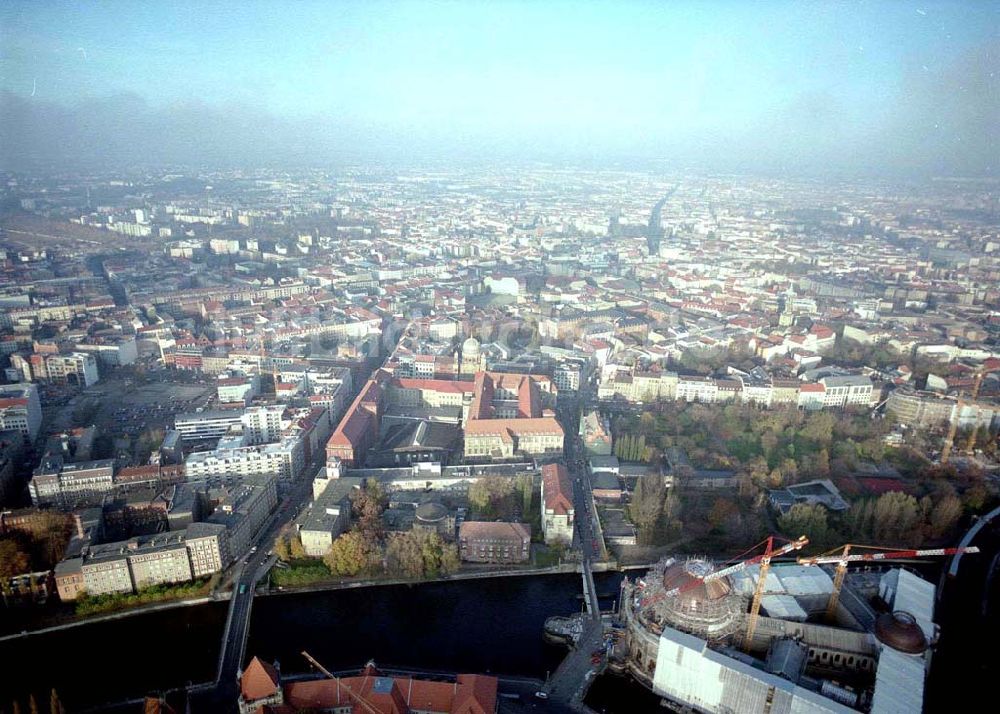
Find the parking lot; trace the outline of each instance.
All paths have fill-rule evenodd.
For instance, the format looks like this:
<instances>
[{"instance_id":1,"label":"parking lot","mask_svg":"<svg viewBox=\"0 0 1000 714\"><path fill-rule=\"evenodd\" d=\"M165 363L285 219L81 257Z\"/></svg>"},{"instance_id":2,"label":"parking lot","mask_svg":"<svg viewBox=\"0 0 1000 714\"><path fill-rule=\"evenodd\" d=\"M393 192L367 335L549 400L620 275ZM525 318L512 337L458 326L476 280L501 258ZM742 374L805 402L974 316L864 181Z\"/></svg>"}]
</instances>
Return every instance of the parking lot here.
<instances>
[{"instance_id":1,"label":"parking lot","mask_svg":"<svg viewBox=\"0 0 1000 714\"><path fill-rule=\"evenodd\" d=\"M160 428L171 425L175 414L193 410L206 404L214 393L210 387L195 385L180 385L164 383L146 384L134 390L128 389L106 391L98 397L102 406L98 419L121 433L136 434L147 428ZM89 397L90 389L84 394Z\"/></svg>"},{"instance_id":2,"label":"parking lot","mask_svg":"<svg viewBox=\"0 0 1000 714\"><path fill-rule=\"evenodd\" d=\"M210 385L157 382L135 385L131 380L111 379L97 384L85 390L64 404L47 409L46 420L49 432L56 432L79 426L96 425L100 434L112 437L127 437L132 441L145 432L171 428L175 414L192 411L209 403L214 396L214 389Z\"/></svg>"}]
</instances>

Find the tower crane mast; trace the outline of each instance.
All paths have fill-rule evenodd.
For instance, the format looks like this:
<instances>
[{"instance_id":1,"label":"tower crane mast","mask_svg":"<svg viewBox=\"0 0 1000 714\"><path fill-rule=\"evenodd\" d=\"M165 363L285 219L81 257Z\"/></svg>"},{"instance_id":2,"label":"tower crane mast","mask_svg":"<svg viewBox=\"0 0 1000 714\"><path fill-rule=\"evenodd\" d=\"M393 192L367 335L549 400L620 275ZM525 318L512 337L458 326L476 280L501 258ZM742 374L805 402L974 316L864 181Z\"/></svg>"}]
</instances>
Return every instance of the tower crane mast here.
<instances>
[{"instance_id":1,"label":"tower crane mast","mask_svg":"<svg viewBox=\"0 0 1000 714\"><path fill-rule=\"evenodd\" d=\"M774 537L768 537L764 554L753 560L759 560L759 572L749 615L744 641L744 650L748 651L752 645L753 639L756 629L762 599L764 595L766 580L772 558L781 556L795 550L799 550L809 543L807 536L800 536L799 538L783 545L777 549L773 549Z\"/></svg>"},{"instance_id":2,"label":"tower crane mast","mask_svg":"<svg viewBox=\"0 0 1000 714\"><path fill-rule=\"evenodd\" d=\"M958 423L958 417L962 412L964 405L964 401L960 395L956 407L958 413L949 425L949 427L942 450L940 460L940 464L945 465L948 463L953 446L955 437L957 433Z\"/></svg>"},{"instance_id":3,"label":"tower crane mast","mask_svg":"<svg viewBox=\"0 0 1000 714\"><path fill-rule=\"evenodd\" d=\"M957 400L955 418L951 420L939 461L943 465L947 464L954 446L954 442L961 416L966 403L964 395L960 393ZM981 367L976 375L971 394L973 404L978 397L985 372ZM966 444L966 451L972 451L978 431L978 415L979 411L977 406L976 413L976 420Z\"/></svg>"},{"instance_id":4,"label":"tower crane mast","mask_svg":"<svg viewBox=\"0 0 1000 714\"><path fill-rule=\"evenodd\" d=\"M976 405L976 419L967 440L965 449L966 453L971 454L973 453L977 436L980 429L980 419L979 421L980 411ZM975 402L978 398L985 372L981 368L977 373L970 398Z\"/></svg>"}]
</instances>

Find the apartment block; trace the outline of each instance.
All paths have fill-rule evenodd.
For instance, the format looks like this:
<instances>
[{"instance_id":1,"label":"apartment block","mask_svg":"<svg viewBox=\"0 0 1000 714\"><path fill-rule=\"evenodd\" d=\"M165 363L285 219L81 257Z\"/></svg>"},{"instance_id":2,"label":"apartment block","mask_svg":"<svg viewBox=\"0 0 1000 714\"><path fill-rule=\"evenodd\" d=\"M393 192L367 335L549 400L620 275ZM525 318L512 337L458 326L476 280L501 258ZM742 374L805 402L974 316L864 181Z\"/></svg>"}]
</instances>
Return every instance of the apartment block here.
<instances>
[{"instance_id":1,"label":"apartment block","mask_svg":"<svg viewBox=\"0 0 1000 714\"><path fill-rule=\"evenodd\" d=\"M33 504L37 506L49 505L68 506L99 503L103 496L114 487L115 461L111 459L65 463L62 457L57 455L46 459L35 471L29 484L29 491Z\"/></svg>"}]
</instances>

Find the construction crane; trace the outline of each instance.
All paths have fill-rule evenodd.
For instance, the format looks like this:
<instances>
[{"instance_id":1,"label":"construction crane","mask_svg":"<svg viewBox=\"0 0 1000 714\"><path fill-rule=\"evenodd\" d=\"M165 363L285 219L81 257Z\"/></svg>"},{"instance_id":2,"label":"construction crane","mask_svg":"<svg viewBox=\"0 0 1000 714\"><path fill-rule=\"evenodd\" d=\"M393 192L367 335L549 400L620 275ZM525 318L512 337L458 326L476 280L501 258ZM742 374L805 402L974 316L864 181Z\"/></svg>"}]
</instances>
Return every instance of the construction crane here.
<instances>
[{"instance_id":1,"label":"construction crane","mask_svg":"<svg viewBox=\"0 0 1000 714\"><path fill-rule=\"evenodd\" d=\"M956 407L955 418L951 420L942 451L940 461L941 465L947 465L954 445L954 441L962 413L966 403L964 394L960 392ZM972 391L971 398L973 402L977 399L984 375L984 371L981 367L977 372ZM971 451L974 445L978 430L978 407L977 409L976 420L967 443L966 451Z\"/></svg>"},{"instance_id":2,"label":"construction crane","mask_svg":"<svg viewBox=\"0 0 1000 714\"><path fill-rule=\"evenodd\" d=\"M347 692L350 697L356 701L371 714L382 714L380 710L367 701L359 694L355 692L340 678L338 678L325 668L306 651L302 651L301 654L307 661L323 674L327 677L338 681L338 686L343 687Z\"/></svg>"},{"instance_id":3,"label":"construction crane","mask_svg":"<svg viewBox=\"0 0 1000 714\"><path fill-rule=\"evenodd\" d=\"M765 593L765 584L771 561L774 557L779 557L795 550L801 550L809 541L804 535L793 541L786 543L777 549L773 548L774 540L773 536L766 538L765 553L752 560L759 561L759 571L744 639L744 650L748 652L751 647L757 624L762 599Z\"/></svg>"},{"instance_id":4,"label":"construction crane","mask_svg":"<svg viewBox=\"0 0 1000 714\"><path fill-rule=\"evenodd\" d=\"M966 444L965 453L972 455L980 427L980 418L979 420L980 411L978 406L976 406L975 416L975 420ZM977 400L985 373L981 368L977 373L973 386L971 398L974 403Z\"/></svg>"},{"instance_id":5,"label":"construction crane","mask_svg":"<svg viewBox=\"0 0 1000 714\"><path fill-rule=\"evenodd\" d=\"M807 536L802 536L775 549L774 546L775 536L770 536L750 549L742 555L755 551L762 546L766 547L764 553L701 576L693 576L693 580L679 587L660 592L641 603L643 607L653 604L664 598L676 596L700 584L713 581L744 570L756 564L761 566L751 606L751 610L743 645L748 649L755 631L762 598L766 594L765 589L766 576L772 559L783 556L790 552L800 550L809 543Z\"/></svg>"},{"instance_id":6,"label":"construction crane","mask_svg":"<svg viewBox=\"0 0 1000 714\"><path fill-rule=\"evenodd\" d=\"M956 434L958 426L959 418L964 407L963 397L959 396L956 407L957 412L954 419L951 420L942 450L940 460L940 464L945 465L948 463Z\"/></svg>"},{"instance_id":7,"label":"construction crane","mask_svg":"<svg viewBox=\"0 0 1000 714\"><path fill-rule=\"evenodd\" d=\"M826 615L827 621L832 621L835 616L841 591L849 563L893 560L903 558L941 556L979 552L978 547L926 549L894 550L885 547L847 544L836 549L814 556L800 557L796 560L800 565L811 566L827 564L836 565L832 591L827 606ZM851 549L864 549L874 551L867 553L852 553Z\"/></svg>"},{"instance_id":8,"label":"construction crane","mask_svg":"<svg viewBox=\"0 0 1000 714\"><path fill-rule=\"evenodd\" d=\"M890 399L890 397L887 397L881 401L870 409L874 419L874 417L876 412L887 403Z\"/></svg>"}]
</instances>

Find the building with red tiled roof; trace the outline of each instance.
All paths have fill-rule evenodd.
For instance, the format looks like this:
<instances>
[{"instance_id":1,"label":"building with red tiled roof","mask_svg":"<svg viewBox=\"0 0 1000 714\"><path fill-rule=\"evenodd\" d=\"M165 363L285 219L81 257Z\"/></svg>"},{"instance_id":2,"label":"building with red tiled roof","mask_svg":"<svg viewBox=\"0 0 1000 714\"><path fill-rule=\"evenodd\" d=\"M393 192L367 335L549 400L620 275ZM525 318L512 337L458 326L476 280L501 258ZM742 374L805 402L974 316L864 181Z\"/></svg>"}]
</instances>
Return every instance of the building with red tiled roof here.
<instances>
[{"instance_id":1,"label":"building with red tiled roof","mask_svg":"<svg viewBox=\"0 0 1000 714\"><path fill-rule=\"evenodd\" d=\"M385 379L385 373L379 370L373 374L352 403L326 444L327 459L339 458L346 467L363 465L364 458L367 451L373 444L378 435L384 399L383 386Z\"/></svg>"},{"instance_id":2,"label":"building with red tiled roof","mask_svg":"<svg viewBox=\"0 0 1000 714\"><path fill-rule=\"evenodd\" d=\"M304 710L335 711L345 714L408 714L415 712L430 714L495 714L497 707L497 679L491 676L459 674L454 682L429 681L408 677L385 677L371 664L359 676L292 682L282 686L277 670L254 658L241 678L241 692L239 707L240 714L289 714ZM259 694L258 699L251 698L247 695Z\"/></svg>"},{"instance_id":3,"label":"building with red tiled roof","mask_svg":"<svg viewBox=\"0 0 1000 714\"><path fill-rule=\"evenodd\" d=\"M283 704L283 695L280 682L280 677L275 667L262 661L255 656L240 677L240 697L239 701L240 711L254 711L261 706L271 704Z\"/></svg>"},{"instance_id":4,"label":"building with red tiled roof","mask_svg":"<svg viewBox=\"0 0 1000 714\"><path fill-rule=\"evenodd\" d=\"M536 418L496 419L480 419L467 421L464 431L465 439L465 458L473 460L503 460L526 456L535 457L560 455L563 451L564 432L558 421L552 415Z\"/></svg>"},{"instance_id":5,"label":"building with red tiled roof","mask_svg":"<svg viewBox=\"0 0 1000 714\"><path fill-rule=\"evenodd\" d=\"M559 455L563 448L563 430L546 407L546 398L554 396L555 388L547 376L480 372L471 381L393 377L385 370L377 370L347 411L327 443L327 459L338 458L347 467L359 467L379 434L384 407L452 408L461 410L465 424L465 456L474 460L502 460L526 456Z\"/></svg>"},{"instance_id":6,"label":"building with red tiled roof","mask_svg":"<svg viewBox=\"0 0 1000 714\"><path fill-rule=\"evenodd\" d=\"M820 383L803 383L799 386L798 401L798 407L811 410L823 408L826 398L826 387Z\"/></svg>"},{"instance_id":7,"label":"building with red tiled roof","mask_svg":"<svg viewBox=\"0 0 1000 714\"><path fill-rule=\"evenodd\" d=\"M572 543L575 512L573 501L573 488L567 469L561 464L546 464L541 468L542 478L541 493L542 529L546 543L559 542Z\"/></svg>"}]
</instances>

